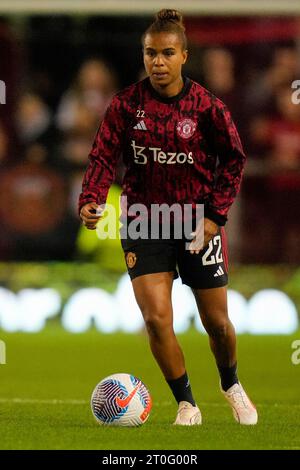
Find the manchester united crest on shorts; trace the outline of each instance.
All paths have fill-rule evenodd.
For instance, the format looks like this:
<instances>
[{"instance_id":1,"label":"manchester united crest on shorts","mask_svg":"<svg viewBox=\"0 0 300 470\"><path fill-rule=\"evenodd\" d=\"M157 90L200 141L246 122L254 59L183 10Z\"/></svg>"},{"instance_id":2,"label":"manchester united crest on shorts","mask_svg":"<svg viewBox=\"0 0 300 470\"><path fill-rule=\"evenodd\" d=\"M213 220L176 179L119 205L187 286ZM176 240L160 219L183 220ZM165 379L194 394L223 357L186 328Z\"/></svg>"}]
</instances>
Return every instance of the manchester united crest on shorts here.
<instances>
[{"instance_id":1,"label":"manchester united crest on shorts","mask_svg":"<svg viewBox=\"0 0 300 470\"><path fill-rule=\"evenodd\" d=\"M133 268L135 266L137 259L136 254L132 252L128 252L126 256L126 263L128 267L129 268Z\"/></svg>"},{"instance_id":2,"label":"manchester united crest on shorts","mask_svg":"<svg viewBox=\"0 0 300 470\"><path fill-rule=\"evenodd\" d=\"M196 122L195 122L188 118L186 118L181 121L178 122L176 128L177 133L181 138L188 139L194 135L196 128Z\"/></svg>"}]
</instances>

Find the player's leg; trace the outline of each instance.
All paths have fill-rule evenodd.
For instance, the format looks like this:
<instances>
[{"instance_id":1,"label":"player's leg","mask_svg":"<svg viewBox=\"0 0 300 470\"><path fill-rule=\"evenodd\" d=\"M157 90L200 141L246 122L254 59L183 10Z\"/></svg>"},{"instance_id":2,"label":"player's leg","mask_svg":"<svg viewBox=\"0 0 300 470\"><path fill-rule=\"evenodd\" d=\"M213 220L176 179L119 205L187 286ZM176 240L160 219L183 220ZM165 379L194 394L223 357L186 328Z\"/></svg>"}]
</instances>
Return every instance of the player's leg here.
<instances>
[{"instance_id":1,"label":"player's leg","mask_svg":"<svg viewBox=\"0 0 300 470\"><path fill-rule=\"evenodd\" d=\"M235 368L236 362L236 341L234 328L228 317L227 306L227 295L226 286L228 281L227 268L227 263L226 240L224 230L220 229L219 233L210 241L209 245L202 250L199 254L191 254L185 244L180 241L178 244L178 263L180 274L184 283L191 287L194 293L202 321L205 328L209 335L210 346L215 356L217 364L221 373L221 380L225 391L237 381Z\"/></svg>"},{"instance_id":2,"label":"player's leg","mask_svg":"<svg viewBox=\"0 0 300 470\"><path fill-rule=\"evenodd\" d=\"M175 379L183 375L185 371L185 367L183 354L175 336L173 328L173 313L171 299L171 295L173 280L173 271L168 273L161 273L149 274L137 277L132 280L133 288L136 300L142 313L149 338L151 350L161 369L167 381Z\"/></svg>"},{"instance_id":3,"label":"player's leg","mask_svg":"<svg viewBox=\"0 0 300 470\"><path fill-rule=\"evenodd\" d=\"M228 316L227 305L227 296L226 287L219 287L210 289L193 289L202 322L209 336L209 340L212 351L215 357L221 380L221 389L226 399L232 407L234 417L239 423L249 425L257 423L258 418L256 408L250 400L239 381L237 376L236 347L236 338L234 328Z\"/></svg>"},{"instance_id":4,"label":"player's leg","mask_svg":"<svg viewBox=\"0 0 300 470\"><path fill-rule=\"evenodd\" d=\"M132 281L135 296L143 316L148 333L151 350L165 378L168 383L179 406L178 415L174 424L189 425L201 423L201 415L199 409L195 405L188 377L185 368L185 363L183 354L174 332L173 325L173 313L171 300L171 296L174 272L163 272L161 273L149 274L136 277Z\"/></svg>"},{"instance_id":5,"label":"player's leg","mask_svg":"<svg viewBox=\"0 0 300 470\"><path fill-rule=\"evenodd\" d=\"M235 419L243 424L257 424L257 411L247 396L238 380L237 374L236 341L235 330L228 316L227 305L227 291L228 273L226 242L225 231L222 229L199 254L191 254L181 242L178 248L178 260L180 274L184 283L191 287L194 293L202 322L209 336L210 347L215 357L221 380L221 389L232 407Z\"/></svg>"},{"instance_id":6,"label":"player's leg","mask_svg":"<svg viewBox=\"0 0 300 470\"><path fill-rule=\"evenodd\" d=\"M238 383L236 371L236 337L234 328L228 316L227 305L227 291L226 286L208 289L192 289L195 297L202 323L209 336L209 340L210 346L215 358L220 374L221 382L223 390L228 390L234 383Z\"/></svg>"}]
</instances>

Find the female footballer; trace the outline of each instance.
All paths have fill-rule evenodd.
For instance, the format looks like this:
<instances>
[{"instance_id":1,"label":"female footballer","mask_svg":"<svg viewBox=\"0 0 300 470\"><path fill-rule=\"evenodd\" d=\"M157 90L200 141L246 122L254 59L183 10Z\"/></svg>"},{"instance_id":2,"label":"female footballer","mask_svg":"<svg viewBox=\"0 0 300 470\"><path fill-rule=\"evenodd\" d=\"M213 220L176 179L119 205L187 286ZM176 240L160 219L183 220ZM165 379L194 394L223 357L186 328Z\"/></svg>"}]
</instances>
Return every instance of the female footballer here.
<instances>
[{"instance_id":1,"label":"female footballer","mask_svg":"<svg viewBox=\"0 0 300 470\"><path fill-rule=\"evenodd\" d=\"M164 9L157 13L155 20L145 32L142 39L144 63L148 78L128 87L115 95L95 138L79 201L80 217L88 229L95 229L105 203L109 188L114 179L118 158L122 154L126 170L123 182L123 195L127 197L127 210L122 215L123 220L132 220L135 216L129 211L132 204L140 203L149 210L148 217L154 204L171 206L176 203L181 207L187 204L194 208L200 204L204 205L204 217L197 219L188 244L185 235L178 239L172 234L168 237L159 236L138 238L122 234L122 245L136 300L143 315L149 338L151 350L178 404L178 410L174 425L199 425L202 421L201 413L194 400L182 351L174 334L171 295L173 280L178 276L177 267L183 283L192 289L202 322L206 330L219 373L221 392L232 407L234 418L238 423L247 425L256 424L258 419L257 412L237 378L236 338L234 328L228 316L227 299L228 266L224 226L227 220L227 213L239 190L245 159L239 136L226 106L201 85L182 75L182 67L188 56L186 35L181 14L174 10ZM203 241L198 233L204 232Z\"/></svg>"}]
</instances>

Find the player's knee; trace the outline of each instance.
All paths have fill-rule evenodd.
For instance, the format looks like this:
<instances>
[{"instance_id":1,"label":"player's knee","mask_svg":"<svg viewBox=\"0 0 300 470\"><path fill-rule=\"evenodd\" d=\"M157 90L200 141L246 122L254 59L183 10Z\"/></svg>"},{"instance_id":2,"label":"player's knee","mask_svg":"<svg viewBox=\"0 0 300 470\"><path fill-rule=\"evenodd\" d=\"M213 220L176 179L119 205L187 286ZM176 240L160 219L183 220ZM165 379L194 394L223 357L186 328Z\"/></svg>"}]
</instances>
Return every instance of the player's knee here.
<instances>
[{"instance_id":1,"label":"player's knee","mask_svg":"<svg viewBox=\"0 0 300 470\"><path fill-rule=\"evenodd\" d=\"M166 311L167 310L157 309L147 309L143 312L145 324L149 335L153 337L159 337L164 335L168 331L172 328L171 314L170 317Z\"/></svg>"},{"instance_id":2,"label":"player's knee","mask_svg":"<svg viewBox=\"0 0 300 470\"><path fill-rule=\"evenodd\" d=\"M229 320L223 320L225 321L220 321L215 323L209 324L206 329L209 335L210 336L216 339L222 340L222 339L227 337L229 332L230 327L230 323Z\"/></svg>"}]
</instances>

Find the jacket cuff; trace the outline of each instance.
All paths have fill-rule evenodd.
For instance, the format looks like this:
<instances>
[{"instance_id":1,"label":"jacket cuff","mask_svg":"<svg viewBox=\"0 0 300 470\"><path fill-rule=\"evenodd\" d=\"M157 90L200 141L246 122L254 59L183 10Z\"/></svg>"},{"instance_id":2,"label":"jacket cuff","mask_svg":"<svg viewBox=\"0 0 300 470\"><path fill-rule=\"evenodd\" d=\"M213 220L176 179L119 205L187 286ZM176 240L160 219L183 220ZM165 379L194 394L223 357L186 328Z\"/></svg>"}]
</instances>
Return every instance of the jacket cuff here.
<instances>
[{"instance_id":1,"label":"jacket cuff","mask_svg":"<svg viewBox=\"0 0 300 470\"><path fill-rule=\"evenodd\" d=\"M205 207L204 210L204 216L209 219L216 223L216 224L220 226L224 226L225 225L227 221L227 217L219 214L214 211L210 208L209 207Z\"/></svg>"}]
</instances>

